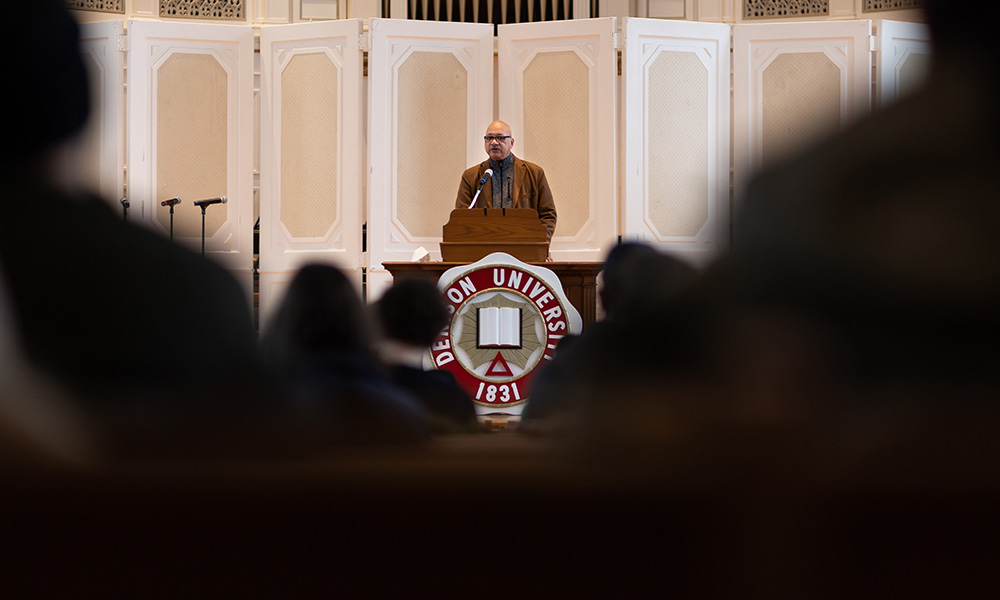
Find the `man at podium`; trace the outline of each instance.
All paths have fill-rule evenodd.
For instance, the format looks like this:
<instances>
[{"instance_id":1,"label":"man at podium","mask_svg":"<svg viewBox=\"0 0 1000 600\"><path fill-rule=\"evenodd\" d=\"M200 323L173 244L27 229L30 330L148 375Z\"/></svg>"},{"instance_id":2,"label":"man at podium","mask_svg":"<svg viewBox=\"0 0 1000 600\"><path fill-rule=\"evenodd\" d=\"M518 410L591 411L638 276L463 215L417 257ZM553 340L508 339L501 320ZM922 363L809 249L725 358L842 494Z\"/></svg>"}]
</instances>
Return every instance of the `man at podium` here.
<instances>
[{"instance_id":1,"label":"man at podium","mask_svg":"<svg viewBox=\"0 0 1000 600\"><path fill-rule=\"evenodd\" d=\"M468 169L463 173L456 201L456 208L469 208L474 200L474 207L501 208L530 208L536 211L547 232L547 240L551 241L557 218L553 197L543 169L537 165L518 158L511 153L514 142L509 125L502 121L493 121L486 130L485 147L489 159Z\"/></svg>"}]
</instances>

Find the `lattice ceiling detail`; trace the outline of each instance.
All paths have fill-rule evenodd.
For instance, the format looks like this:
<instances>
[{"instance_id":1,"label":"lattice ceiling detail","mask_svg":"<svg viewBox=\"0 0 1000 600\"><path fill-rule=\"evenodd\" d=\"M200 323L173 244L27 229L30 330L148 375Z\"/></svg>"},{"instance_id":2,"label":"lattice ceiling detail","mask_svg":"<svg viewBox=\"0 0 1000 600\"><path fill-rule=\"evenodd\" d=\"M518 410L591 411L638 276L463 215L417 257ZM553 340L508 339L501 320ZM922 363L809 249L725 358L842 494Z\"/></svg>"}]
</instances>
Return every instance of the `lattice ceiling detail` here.
<instances>
[{"instance_id":1,"label":"lattice ceiling detail","mask_svg":"<svg viewBox=\"0 0 1000 600\"><path fill-rule=\"evenodd\" d=\"M926 5L926 0L864 0L863 7L863 12L875 12L892 10L911 9L923 9Z\"/></svg>"},{"instance_id":2,"label":"lattice ceiling detail","mask_svg":"<svg viewBox=\"0 0 1000 600\"><path fill-rule=\"evenodd\" d=\"M124 0L66 0L66 5L68 9L100 12L117 13L124 14Z\"/></svg>"},{"instance_id":3,"label":"lattice ceiling detail","mask_svg":"<svg viewBox=\"0 0 1000 600\"><path fill-rule=\"evenodd\" d=\"M782 18L829 15L829 0L744 0L744 19Z\"/></svg>"},{"instance_id":4,"label":"lattice ceiling detail","mask_svg":"<svg viewBox=\"0 0 1000 600\"><path fill-rule=\"evenodd\" d=\"M160 17L206 19L237 20L244 20L245 8L243 0L160 0Z\"/></svg>"}]
</instances>

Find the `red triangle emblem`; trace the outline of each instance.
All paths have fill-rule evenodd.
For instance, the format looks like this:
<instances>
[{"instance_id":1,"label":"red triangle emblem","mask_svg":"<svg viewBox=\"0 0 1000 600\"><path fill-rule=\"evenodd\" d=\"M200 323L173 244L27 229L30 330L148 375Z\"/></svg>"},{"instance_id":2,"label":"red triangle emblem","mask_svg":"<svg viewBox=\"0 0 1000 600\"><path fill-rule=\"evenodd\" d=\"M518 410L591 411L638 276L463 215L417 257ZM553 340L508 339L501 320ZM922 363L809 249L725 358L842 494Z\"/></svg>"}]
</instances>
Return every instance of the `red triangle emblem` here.
<instances>
[{"instance_id":1,"label":"red triangle emblem","mask_svg":"<svg viewBox=\"0 0 1000 600\"><path fill-rule=\"evenodd\" d=\"M486 376L514 376L512 371L500 352L499 351L486 372Z\"/></svg>"}]
</instances>

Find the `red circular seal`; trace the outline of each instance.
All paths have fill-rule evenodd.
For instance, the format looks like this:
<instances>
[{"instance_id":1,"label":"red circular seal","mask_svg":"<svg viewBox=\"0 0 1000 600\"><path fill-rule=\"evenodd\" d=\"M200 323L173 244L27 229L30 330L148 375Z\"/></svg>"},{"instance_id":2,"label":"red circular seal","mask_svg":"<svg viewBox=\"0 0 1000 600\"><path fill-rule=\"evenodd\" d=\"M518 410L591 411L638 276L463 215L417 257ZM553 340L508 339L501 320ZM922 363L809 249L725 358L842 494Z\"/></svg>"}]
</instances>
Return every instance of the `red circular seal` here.
<instances>
[{"instance_id":1,"label":"red circular seal","mask_svg":"<svg viewBox=\"0 0 1000 600\"><path fill-rule=\"evenodd\" d=\"M450 270L443 275L439 284L451 314L450 324L439 334L430 351L435 367L450 371L470 396L481 413L503 411L519 413L530 394L532 380L544 363L552 358L557 343L562 338L581 329L581 320L578 312L567 300L557 277L549 270L525 264L505 254L496 253L474 264Z\"/></svg>"}]
</instances>

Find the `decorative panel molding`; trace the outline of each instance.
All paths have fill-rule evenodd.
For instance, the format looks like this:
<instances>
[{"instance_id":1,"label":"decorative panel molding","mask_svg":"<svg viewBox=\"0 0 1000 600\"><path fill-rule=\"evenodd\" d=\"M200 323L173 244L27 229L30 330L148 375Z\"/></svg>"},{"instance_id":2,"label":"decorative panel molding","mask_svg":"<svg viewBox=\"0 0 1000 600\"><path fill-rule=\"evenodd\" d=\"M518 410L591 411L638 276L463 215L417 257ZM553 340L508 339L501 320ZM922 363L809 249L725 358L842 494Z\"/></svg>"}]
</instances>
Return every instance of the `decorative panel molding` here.
<instances>
[{"instance_id":1,"label":"decorative panel molding","mask_svg":"<svg viewBox=\"0 0 1000 600\"><path fill-rule=\"evenodd\" d=\"M224 196L226 192L228 147L227 128L229 124L228 77L225 67L213 53L174 52L165 55L156 69L153 82L155 114L154 129L157 133L153 150L155 160L152 165L157 177L157 195L163 199L175 196L192 199ZM206 238L216 236L229 218L225 210L208 209L203 219L198 211L183 210L175 218L167 207L155 208L154 217L166 232L172 224L175 237L197 238L204 227Z\"/></svg>"},{"instance_id":2,"label":"decorative panel molding","mask_svg":"<svg viewBox=\"0 0 1000 600\"><path fill-rule=\"evenodd\" d=\"M113 13L124 14L125 10L125 0L65 0L67 8L71 9L87 11Z\"/></svg>"},{"instance_id":3,"label":"decorative panel molding","mask_svg":"<svg viewBox=\"0 0 1000 600\"><path fill-rule=\"evenodd\" d=\"M616 138L617 126L615 89L617 74L617 62L613 39L615 18L604 18L533 24L502 25L498 28L499 118L510 124L515 142L513 153L521 158L538 164L545 170L557 207L558 221L551 246L552 257L557 260L603 260L603 254L617 241L616 174Z\"/></svg>"},{"instance_id":4,"label":"decorative panel molding","mask_svg":"<svg viewBox=\"0 0 1000 600\"><path fill-rule=\"evenodd\" d=\"M693 237L706 224L708 216L708 155L709 71L695 53L664 49L648 66L647 111L648 192L650 224L665 237ZM699 202L682 202L686 198L698 198ZM685 177L692 173L696 178Z\"/></svg>"},{"instance_id":5,"label":"decorative panel molding","mask_svg":"<svg viewBox=\"0 0 1000 600\"><path fill-rule=\"evenodd\" d=\"M622 238L639 239L699 264L706 264L728 246L729 224L730 99L729 88L730 26L722 24L692 23L627 18L624 25L625 44L623 55L624 185Z\"/></svg>"},{"instance_id":6,"label":"decorative panel molding","mask_svg":"<svg viewBox=\"0 0 1000 600\"><path fill-rule=\"evenodd\" d=\"M574 176L580 172L581 166L589 164L591 129L590 115L591 111L588 89L591 61L572 50L538 53L523 69L523 124L514 139L522 141L519 148L514 148L515 154L544 166L550 186L559 193L557 232L570 235L583 229L590 219L590 194L588 177ZM557 145L549 140L560 140Z\"/></svg>"},{"instance_id":7,"label":"decorative panel molding","mask_svg":"<svg viewBox=\"0 0 1000 600\"><path fill-rule=\"evenodd\" d=\"M761 107L761 162L764 167L775 164L787 155L816 139L836 132L842 122L843 100L842 96L844 64L822 51L785 53L777 55L760 71L760 84L762 93L766 98Z\"/></svg>"},{"instance_id":8,"label":"decorative panel molding","mask_svg":"<svg viewBox=\"0 0 1000 600\"><path fill-rule=\"evenodd\" d=\"M159 7L159 13L160 17L179 18L229 20L243 21L245 17L244 0L160 0Z\"/></svg>"},{"instance_id":9,"label":"decorative panel molding","mask_svg":"<svg viewBox=\"0 0 1000 600\"><path fill-rule=\"evenodd\" d=\"M312 262L332 264L348 273L360 286L362 249L361 232L363 226L362 161L357 148L362 148L362 54L359 43L362 25L359 19L261 27L261 156L260 185L259 308L264 322L298 268Z\"/></svg>"},{"instance_id":10,"label":"decorative panel molding","mask_svg":"<svg viewBox=\"0 0 1000 600\"><path fill-rule=\"evenodd\" d=\"M735 25L733 50L734 122L734 181L737 197L755 172L869 114L871 107L872 78L871 21L813 22Z\"/></svg>"},{"instance_id":11,"label":"decorative panel molding","mask_svg":"<svg viewBox=\"0 0 1000 600\"><path fill-rule=\"evenodd\" d=\"M343 57L342 48L337 48L332 58L320 53L290 55L281 74L280 111L272 116L280 120L280 133L277 140L280 153L280 198L289 200L279 203L277 221L290 238L322 238L328 236L338 220L338 183L341 159L339 97ZM362 115L356 114L351 116L358 121Z\"/></svg>"},{"instance_id":12,"label":"decorative panel molding","mask_svg":"<svg viewBox=\"0 0 1000 600\"><path fill-rule=\"evenodd\" d=\"M823 16L829 15L829 0L744 0L744 19L768 19L800 17Z\"/></svg>"},{"instance_id":13,"label":"decorative panel molding","mask_svg":"<svg viewBox=\"0 0 1000 600\"><path fill-rule=\"evenodd\" d=\"M895 10L914 9L922 9L926 7L926 0L864 0L862 10L864 13Z\"/></svg>"},{"instance_id":14,"label":"decorative panel molding","mask_svg":"<svg viewBox=\"0 0 1000 600\"><path fill-rule=\"evenodd\" d=\"M461 176L466 168L486 159L482 135L493 118L493 25L385 19L373 19L370 26L371 46L368 59L370 94L370 141L369 200L367 210L367 234L368 294L371 299L391 279L382 262L411 260L415 251L424 248L434 260L439 260L442 229L453 209Z\"/></svg>"},{"instance_id":15,"label":"decorative panel molding","mask_svg":"<svg viewBox=\"0 0 1000 600\"><path fill-rule=\"evenodd\" d=\"M398 99L397 107L395 159L397 183L393 221L395 229L408 239L432 240L441 236L442 216L453 208L459 177L467 165L467 149L463 143L467 136L469 106L467 97L470 84L470 72L454 53L414 49L407 58L399 63L396 73L398 90L407 95ZM414 150L420 146L413 141L430 139L447 140L460 143L443 144L435 151L432 159ZM436 204L445 210L427 210L428 206Z\"/></svg>"},{"instance_id":16,"label":"decorative panel molding","mask_svg":"<svg viewBox=\"0 0 1000 600\"><path fill-rule=\"evenodd\" d=\"M129 198L135 218L167 236L172 223L174 240L200 251L204 224L204 253L236 272L249 293L253 259L253 150L254 130L253 59L254 37L252 28L223 25L131 20L128 24L128 181ZM225 196L229 203L207 206L204 215L193 201ZM161 201L180 196L173 220Z\"/></svg>"}]
</instances>

